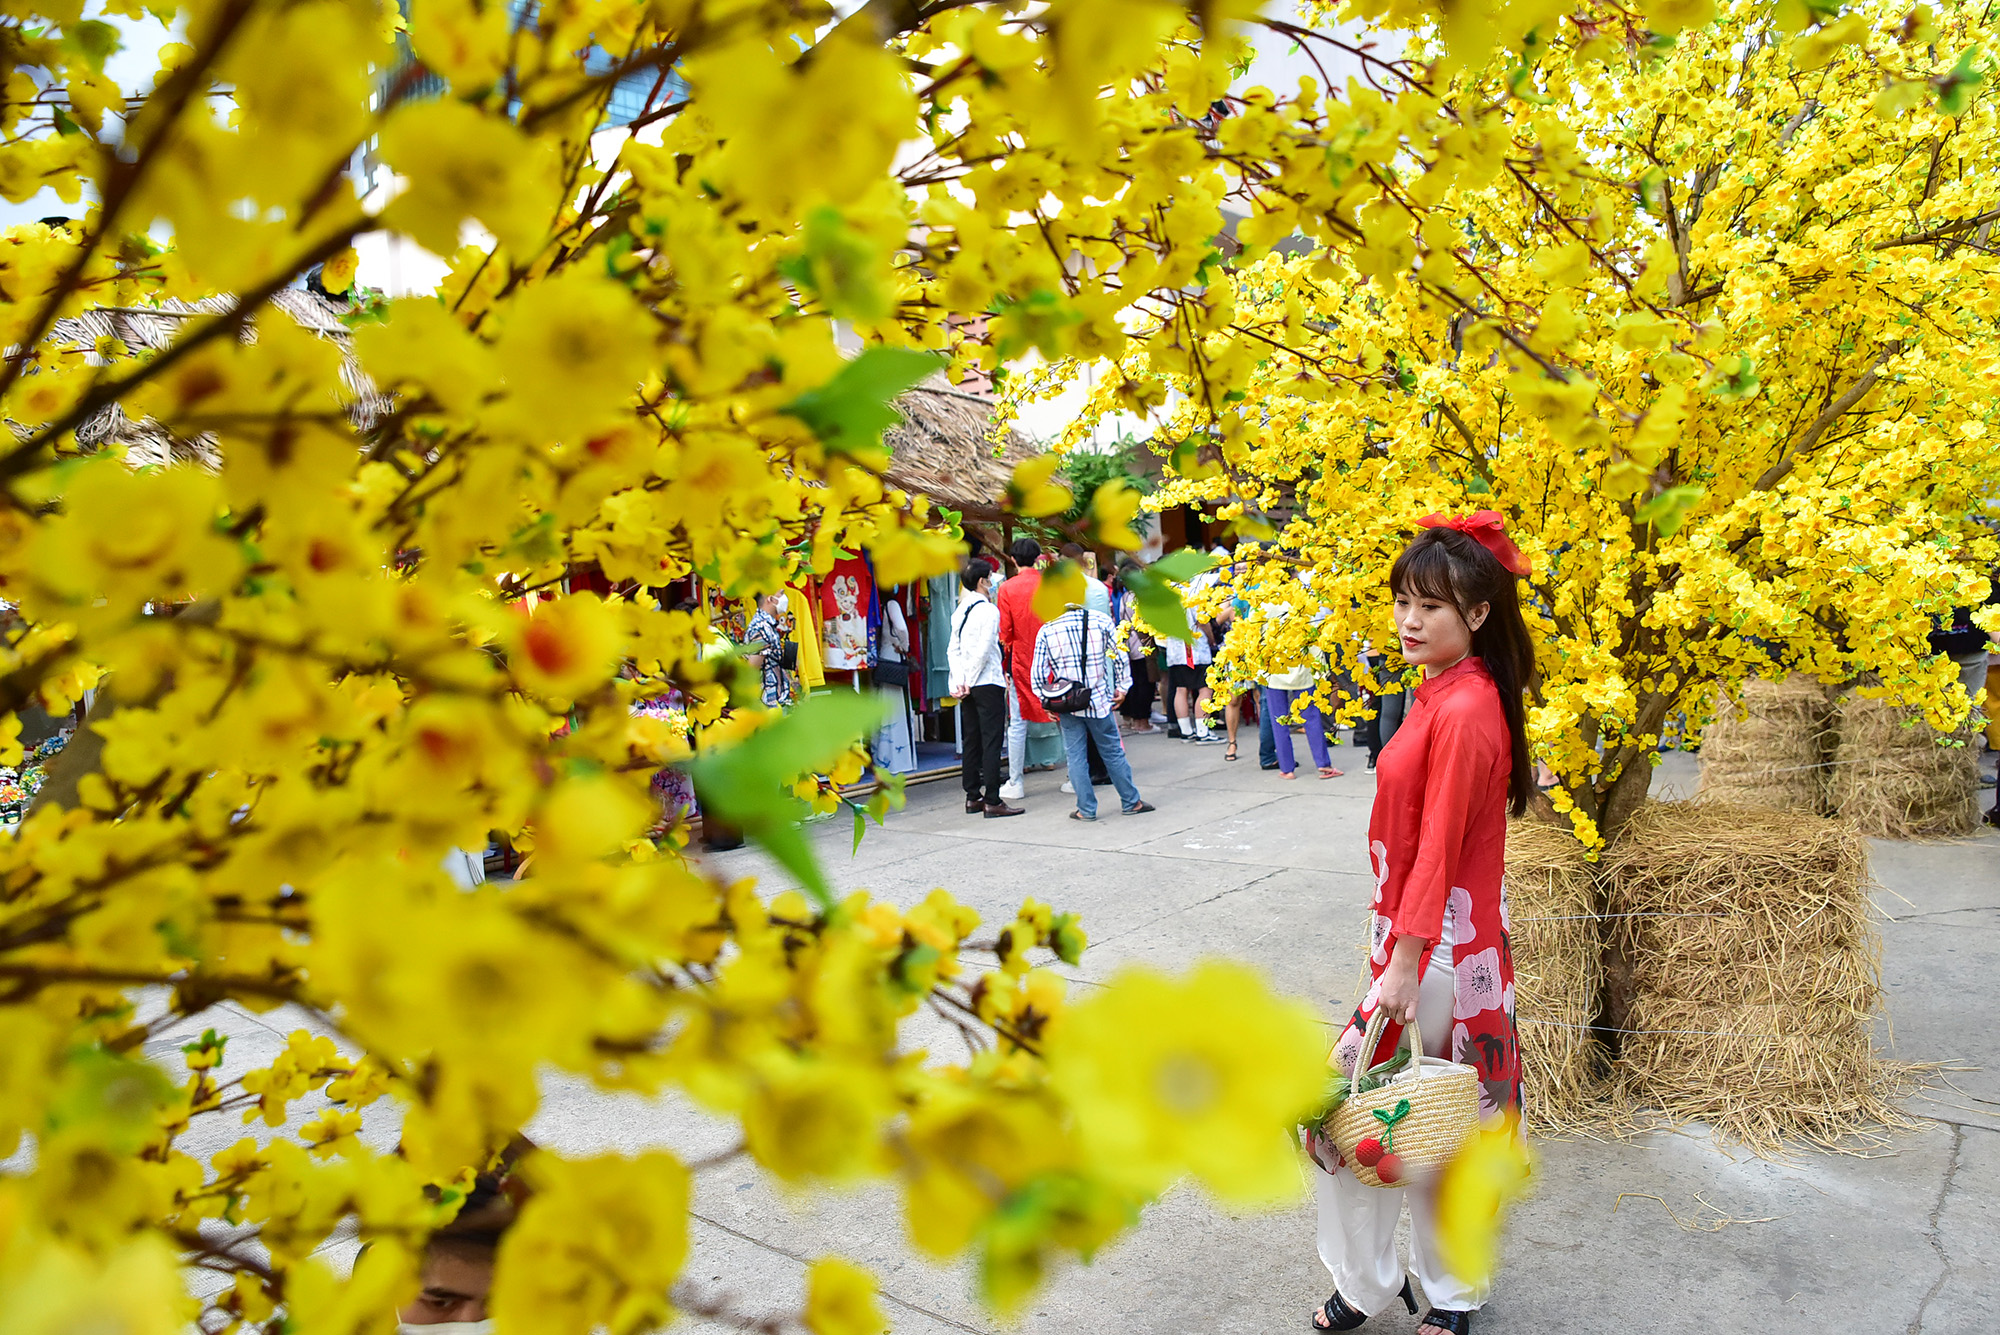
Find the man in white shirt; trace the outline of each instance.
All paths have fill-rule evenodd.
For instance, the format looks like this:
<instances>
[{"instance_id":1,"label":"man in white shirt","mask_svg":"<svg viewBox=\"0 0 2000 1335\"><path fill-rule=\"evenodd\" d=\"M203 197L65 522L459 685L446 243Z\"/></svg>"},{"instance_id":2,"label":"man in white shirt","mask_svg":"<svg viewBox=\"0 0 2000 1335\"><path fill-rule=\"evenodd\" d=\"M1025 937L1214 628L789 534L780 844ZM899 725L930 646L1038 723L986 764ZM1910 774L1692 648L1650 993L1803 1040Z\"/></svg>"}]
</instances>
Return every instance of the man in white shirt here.
<instances>
[{"instance_id":1,"label":"man in white shirt","mask_svg":"<svg viewBox=\"0 0 2000 1335\"><path fill-rule=\"evenodd\" d=\"M1000 796L1002 746L1007 726L1006 676L999 646L999 614L990 598L994 567L982 558L968 560L960 573L961 595L948 644L949 690L958 701L962 779L968 814L982 813L989 819L1023 814L1023 808L1008 805Z\"/></svg>"}]
</instances>

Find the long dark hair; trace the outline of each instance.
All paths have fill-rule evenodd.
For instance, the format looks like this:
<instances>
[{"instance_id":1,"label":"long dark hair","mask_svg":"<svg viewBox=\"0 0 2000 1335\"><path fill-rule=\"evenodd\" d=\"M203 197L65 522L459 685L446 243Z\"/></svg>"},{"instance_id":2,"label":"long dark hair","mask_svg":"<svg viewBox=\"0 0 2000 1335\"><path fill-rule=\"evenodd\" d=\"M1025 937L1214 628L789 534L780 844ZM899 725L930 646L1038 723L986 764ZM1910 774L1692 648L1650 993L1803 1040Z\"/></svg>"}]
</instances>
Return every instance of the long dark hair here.
<instances>
[{"instance_id":1,"label":"long dark hair","mask_svg":"<svg viewBox=\"0 0 2000 1335\"><path fill-rule=\"evenodd\" d=\"M1489 550L1467 534L1445 527L1425 529L1396 560L1389 578L1392 592L1453 604L1469 624L1470 610L1485 602L1489 614L1471 636L1471 652L1482 659L1495 683L1511 739L1512 764L1508 791L1512 815L1522 816L1535 789L1525 726L1525 693L1535 680L1536 657L1520 606L1518 580Z\"/></svg>"}]
</instances>

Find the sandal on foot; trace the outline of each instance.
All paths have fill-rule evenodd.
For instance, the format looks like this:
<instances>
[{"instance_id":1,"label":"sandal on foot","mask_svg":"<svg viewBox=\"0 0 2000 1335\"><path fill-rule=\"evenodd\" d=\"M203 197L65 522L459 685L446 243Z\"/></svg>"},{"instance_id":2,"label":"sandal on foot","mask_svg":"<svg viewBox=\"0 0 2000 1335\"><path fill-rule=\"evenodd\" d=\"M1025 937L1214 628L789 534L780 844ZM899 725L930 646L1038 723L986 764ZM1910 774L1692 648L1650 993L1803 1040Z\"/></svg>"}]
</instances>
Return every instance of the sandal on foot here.
<instances>
[{"instance_id":1,"label":"sandal on foot","mask_svg":"<svg viewBox=\"0 0 2000 1335\"><path fill-rule=\"evenodd\" d=\"M1229 743L1224 757L1225 761L1236 761L1238 758L1238 747L1235 742Z\"/></svg>"},{"instance_id":2,"label":"sandal on foot","mask_svg":"<svg viewBox=\"0 0 2000 1335\"><path fill-rule=\"evenodd\" d=\"M1363 1324L1368 1317L1350 1307L1336 1290L1309 1321L1310 1328L1317 1331L1333 1330L1337 1331L1354 1329ZM1415 1299L1408 1278L1398 1296L1403 1301L1410 1313L1414 1315L1417 1310ZM1322 1325L1318 1319L1323 1316L1329 1324Z\"/></svg>"},{"instance_id":3,"label":"sandal on foot","mask_svg":"<svg viewBox=\"0 0 2000 1335\"><path fill-rule=\"evenodd\" d=\"M1097 818L1093 816L1087 816L1079 810L1073 810L1069 815L1069 819L1079 821L1095 821Z\"/></svg>"},{"instance_id":4,"label":"sandal on foot","mask_svg":"<svg viewBox=\"0 0 2000 1335\"><path fill-rule=\"evenodd\" d=\"M1454 1335L1469 1335L1471 1328L1470 1311L1448 1311L1434 1308L1428 1311L1419 1325L1419 1330L1428 1329L1447 1331Z\"/></svg>"},{"instance_id":5,"label":"sandal on foot","mask_svg":"<svg viewBox=\"0 0 2000 1335\"><path fill-rule=\"evenodd\" d=\"M1344 771L1329 765L1320 767L1318 772L1321 779L1331 779L1344 776Z\"/></svg>"}]
</instances>

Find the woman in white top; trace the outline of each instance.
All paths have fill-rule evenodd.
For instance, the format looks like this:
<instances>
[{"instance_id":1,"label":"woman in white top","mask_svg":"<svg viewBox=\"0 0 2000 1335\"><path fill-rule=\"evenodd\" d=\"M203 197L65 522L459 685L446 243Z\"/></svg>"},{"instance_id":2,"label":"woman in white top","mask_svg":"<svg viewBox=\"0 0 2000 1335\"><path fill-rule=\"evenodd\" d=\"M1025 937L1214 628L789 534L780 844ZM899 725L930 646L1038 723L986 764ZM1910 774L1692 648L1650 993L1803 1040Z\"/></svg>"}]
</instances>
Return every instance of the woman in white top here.
<instances>
[{"instance_id":1,"label":"woman in white top","mask_svg":"<svg viewBox=\"0 0 2000 1335\"><path fill-rule=\"evenodd\" d=\"M877 684L876 691L889 712L888 718L875 735L872 745L875 762L894 773L911 773L917 767L908 686L906 681L898 685ZM896 596L884 596L878 650L878 664L901 664L908 661L911 644L907 621Z\"/></svg>"}]
</instances>

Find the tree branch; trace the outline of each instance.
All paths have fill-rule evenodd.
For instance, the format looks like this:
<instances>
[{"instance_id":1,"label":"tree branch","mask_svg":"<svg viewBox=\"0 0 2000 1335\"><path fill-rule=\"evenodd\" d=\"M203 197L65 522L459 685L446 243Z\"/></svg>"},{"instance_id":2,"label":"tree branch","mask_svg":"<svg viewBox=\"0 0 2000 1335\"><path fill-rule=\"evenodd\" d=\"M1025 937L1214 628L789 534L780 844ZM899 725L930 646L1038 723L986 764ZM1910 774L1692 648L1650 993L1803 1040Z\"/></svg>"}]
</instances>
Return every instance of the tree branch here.
<instances>
[{"instance_id":1,"label":"tree branch","mask_svg":"<svg viewBox=\"0 0 2000 1335\"><path fill-rule=\"evenodd\" d=\"M1877 252L1904 246L1926 244L1947 239L1960 232L1971 230L2000 219L2000 208L1995 208L1969 218L1948 223L1920 232L1908 234L1877 243L1871 249Z\"/></svg>"},{"instance_id":2,"label":"tree branch","mask_svg":"<svg viewBox=\"0 0 2000 1335\"><path fill-rule=\"evenodd\" d=\"M1752 491L1768 491L1791 471L1797 461L1811 451L1828 429L1842 416L1859 404L1879 383L1880 371L1889 359L1901 350L1901 343L1892 343L1881 351L1865 372L1807 425L1789 451L1753 483Z\"/></svg>"}]
</instances>

